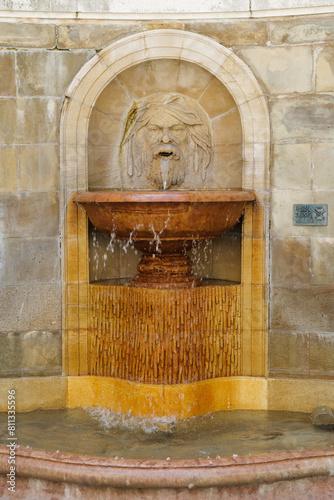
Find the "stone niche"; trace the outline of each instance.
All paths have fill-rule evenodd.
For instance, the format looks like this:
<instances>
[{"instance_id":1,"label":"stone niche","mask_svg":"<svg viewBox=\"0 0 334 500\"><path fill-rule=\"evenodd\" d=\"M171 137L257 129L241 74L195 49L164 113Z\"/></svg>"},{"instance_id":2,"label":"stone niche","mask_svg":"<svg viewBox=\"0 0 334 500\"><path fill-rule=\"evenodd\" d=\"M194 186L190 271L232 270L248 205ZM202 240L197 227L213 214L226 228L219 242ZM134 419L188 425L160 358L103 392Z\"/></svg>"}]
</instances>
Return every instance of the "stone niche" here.
<instances>
[{"instance_id":1,"label":"stone niche","mask_svg":"<svg viewBox=\"0 0 334 500\"><path fill-rule=\"evenodd\" d=\"M122 157L120 149L129 111L145 99L161 94L163 99L172 94L177 93L188 98L190 105L198 106L204 116L213 141L209 161L203 161L205 168L200 165L197 173L187 164L182 184L171 185L168 189L202 189L241 188L243 161L241 120L237 104L226 87L217 77L201 66L181 59L153 59L134 65L118 74L102 91L93 106L89 124L88 137L88 190L125 189L152 189L152 185L143 173L135 170L130 172ZM235 229L218 240L202 243L190 253L196 274L202 278L231 281L241 283L241 222ZM127 244L110 243L110 239L90 227L90 282L110 279L127 278L136 273L136 269L139 259L138 253Z\"/></svg>"},{"instance_id":2,"label":"stone niche","mask_svg":"<svg viewBox=\"0 0 334 500\"><path fill-rule=\"evenodd\" d=\"M178 376L159 379L139 376L133 379L108 362L111 350L116 349L115 360L125 345L121 337L128 338L126 321L120 328L114 307L125 300L129 307L135 307L140 293L145 295L144 305L151 309L156 302L149 289L143 292L124 287L119 279L135 275L139 255L126 244L110 244L110 238L100 234L90 226L84 209L72 201L77 191L152 189L152 184L144 172L127 171L120 146L126 133L125 125L134 107L155 95L181 94L204 114L212 139L212 151L205 173L186 171L181 183L172 183L168 189L213 189L236 188L253 189L256 193L256 203L247 204L241 221L233 231L209 244L204 243L193 255L195 272L201 277L229 281L230 289L220 282L216 287L204 286L202 292L173 291L175 303L197 299L195 294L200 293L204 309L208 308L209 325L214 325L216 318L229 325L237 319L231 331L231 340L223 336L215 341L217 359L208 371L210 377L237 375L265 376L267 371L267 295L266 254L268 231L268 192L269 122L266 101L256 80L249 68L229 50L207 37L179 30L161 29L139 33L119 40L104 49L83 67L69 87L61 118L63 218L63 280L64 370L67 375L102 375L148 383L175 384L186 381L207 379L207 375L189 374L183 379ZM198 340L204 353L209 352L213 345L209 337L206 341ZM175 353L175 337L172 333L171 343L162 349ZM169 312L170 302L166 306L160 306L169 319L173 317L173 311ZM234 369L214 371L221 363ZM208 328L199 322L199 335ZM167 291L161 291L159 298L164 301ZM115 328L111 327L110 313L115 321ZM104 324L112 329L106 333ZM224 354L221 345L228 347ZM233 318L228 317L233 310Z\"/></svg>"}]
</instances>

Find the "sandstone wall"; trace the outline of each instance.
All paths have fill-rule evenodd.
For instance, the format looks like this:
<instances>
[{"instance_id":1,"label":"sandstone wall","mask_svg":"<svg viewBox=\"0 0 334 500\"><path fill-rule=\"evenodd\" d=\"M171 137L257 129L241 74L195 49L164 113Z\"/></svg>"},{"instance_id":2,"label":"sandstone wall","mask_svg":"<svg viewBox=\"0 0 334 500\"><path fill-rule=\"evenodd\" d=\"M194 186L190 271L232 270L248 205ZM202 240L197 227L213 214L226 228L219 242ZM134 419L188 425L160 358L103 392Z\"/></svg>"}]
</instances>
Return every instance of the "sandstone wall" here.
<instances>
[{"instance_id":1,"label":"sandstone wall","mask_svg":"<svg viewBox=\"0 0 334 500\"><path fill-rule=\"evenodd\" d=\"M4 18L0 21L0 115L0 220L1 228L0 251L0 298L1 306L0 329L0 372L5 376L53 375L61 373L61 285L59 199L59 120L66 89L78 71L96 52L116 39L138 31L169 27L197 32L213 38L231 49L250 66L266 95L270 113L272 137L271 156L270 321L269 347L270 371L271 376L330 378L334 376L334 309L333 305L334 277L334 169L334 15L323 15L202 20L124 20ZM292 222L292 207L294 203L329 203L328 227L294 226ZM3 2L0 10L15 8L15 2Z\"/></svg>"}]
</instances>

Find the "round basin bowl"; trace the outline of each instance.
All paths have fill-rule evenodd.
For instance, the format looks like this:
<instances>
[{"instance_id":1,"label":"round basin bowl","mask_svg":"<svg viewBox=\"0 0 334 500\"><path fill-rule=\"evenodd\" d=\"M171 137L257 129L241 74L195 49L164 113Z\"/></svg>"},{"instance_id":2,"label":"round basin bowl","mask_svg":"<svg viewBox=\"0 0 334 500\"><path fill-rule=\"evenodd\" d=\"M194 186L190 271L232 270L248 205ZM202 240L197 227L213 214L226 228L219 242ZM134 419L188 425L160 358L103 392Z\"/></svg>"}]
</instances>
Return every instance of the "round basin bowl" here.
<instances>
[{"instance_id":1,"label":"round basin bowl","mask_svg":"<svg viewBox=\"0 0 334 500\"><path fill-rule=\"evenodd\" d=\"M204 190L202 191L127 191L81 192L75 196L74 201L83 205L92 224L101 232L121 240L128 240L144 253L139 269L139 275L131 283L138 286L169 287L196 286L200 284L200 280L192 275L190 259L185 255L186 250L190 249L194 241L217 238L232 229L237 223L243 211L246 202L255 201L254 191L242 190ZM174 285L166 286L173 281ZM182 274L186 279L181 278Z\"/></svg>"}]
</instances>

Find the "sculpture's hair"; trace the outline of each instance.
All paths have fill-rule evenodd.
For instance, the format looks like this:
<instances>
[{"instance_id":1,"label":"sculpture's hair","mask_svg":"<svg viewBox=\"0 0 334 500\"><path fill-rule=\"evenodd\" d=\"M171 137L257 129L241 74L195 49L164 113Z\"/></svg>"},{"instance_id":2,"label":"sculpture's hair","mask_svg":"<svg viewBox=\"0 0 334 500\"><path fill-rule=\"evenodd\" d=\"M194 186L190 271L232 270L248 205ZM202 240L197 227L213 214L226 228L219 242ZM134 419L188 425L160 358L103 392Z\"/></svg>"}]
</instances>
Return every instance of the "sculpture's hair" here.
<instances>
[{"instance_id":1,"label":"sculpture's hair","mask_svg":"<svg viewBox=\"0 0 334 500\"><path fill-rule=\"evenodd\" d=\"M128 114L125 124L124 131L120 147L120 155L123 155L123 149L127 144L127 168L129 176L133 176L133 165L136 169L139 176L142 170L142 161L134 151L133 141L134 137L139 130L150 122L150 120L160 112L167 114L183 123L185 125L192 140L192 145L193 167L195 172L198 172L201 166L203 181L205 178L206 170L210 163L211 158L212 140L212 136L208 118L202 107L193 99L178 93L171 93L167 94L157 93L142 99L138 102L134 104Z\"/></svg>"}]
</instances>

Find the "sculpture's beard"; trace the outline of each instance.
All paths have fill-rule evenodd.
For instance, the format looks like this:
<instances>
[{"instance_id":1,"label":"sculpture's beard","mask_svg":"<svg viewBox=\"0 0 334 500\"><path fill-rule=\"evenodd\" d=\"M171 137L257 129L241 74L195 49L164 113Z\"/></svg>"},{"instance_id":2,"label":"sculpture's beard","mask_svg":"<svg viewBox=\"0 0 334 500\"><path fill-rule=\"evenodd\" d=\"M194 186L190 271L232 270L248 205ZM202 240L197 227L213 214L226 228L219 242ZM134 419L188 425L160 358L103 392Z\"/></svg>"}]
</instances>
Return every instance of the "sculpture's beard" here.
<instances>
[{"instance_id":1,"label":"sculpture's beard","mask_svg":"<svg viewBox=\"0 0 334 500\"><path fill-rule=\"evenodd\" d=\"M178 146L171 144L157 144L148 151L145 158L144 167L147 179L155 185L159 189L167 189L172 185L179 185L183 182L185 175L185 166L184 157L181 150Z\"/></svg>"}]
</instances>

